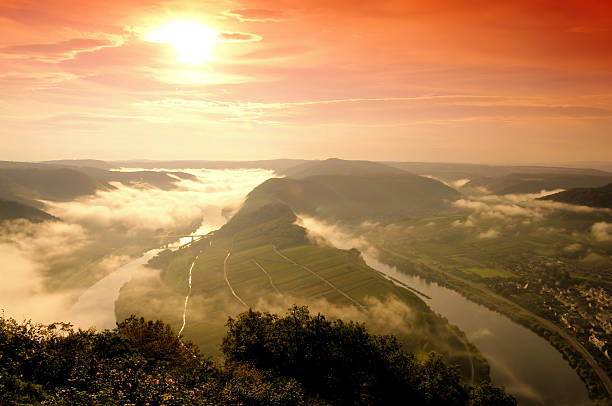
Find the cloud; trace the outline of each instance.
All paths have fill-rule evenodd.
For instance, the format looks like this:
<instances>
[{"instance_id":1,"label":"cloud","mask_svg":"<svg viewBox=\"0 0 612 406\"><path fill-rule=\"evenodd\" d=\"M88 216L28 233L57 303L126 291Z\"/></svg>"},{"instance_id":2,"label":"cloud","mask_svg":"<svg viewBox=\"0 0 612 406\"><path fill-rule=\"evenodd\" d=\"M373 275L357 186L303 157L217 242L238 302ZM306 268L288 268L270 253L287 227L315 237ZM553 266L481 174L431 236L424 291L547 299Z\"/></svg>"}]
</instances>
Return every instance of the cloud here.
<instances>
[{"instance_id":1,"label":"cloud","mask_svg":"<svg viewBox=\"0 0 612 406\"><path fill-rule=\"evenodd\" d=\"M40 223L32 223L27 220L19 219L18 220L6 221L0 224L0 242L8 243L12 243L28 257L40 263L48 262L66 256L70 255L87 244L90 237L84 227L78 224L71 224L63 222L48 221Z\"/></svg>"},{"instance_id":2,"label":"cloud","mask_svg":"<svg viewBox=\"0 0 612 406\"><path fill-rule=\"evenodd\" d=\"M486 239L495 238L499 236L500 234L500 232L494 229L490 229L486 231L479 233L477 237L480 239Z\"/></svg>"},{"instance_id":3,"label":"cloud","mask_svg":"<svg viewBox=\"0 0 612 406\"><path fill-rule=\"evenodd\" d=\"M223 42L257 42L263 39L261 36L255 34L239 32L221 32L216 36Z\"/></svg>"},{"instance_id":4,"label":"cloud","mask_svg":"<svg viewBox=\"0 0 612 406\"><path fill-rule=\"evenodd\" d=\"M180 171L196 175L198 180L182 179L177 182L177 188L168 191L155 188L136 188L113 182L114 190L99 191L93 196L86 197L70 202L47 202L50 212L56 216L72 223L76 223L98 229L124 230L131 235L142 233L163 233L189 226L204 219L202 230L210 231L223 225L226 220L222 213L225 207L238 207L247 193L260 183L274 176L272 171L255 169L249 170L198 170L188 169Z\"/></svg>"},{"instance_id":5,"label":"cloud","mask_svg":"<svg viewBox=\"0 0 612 406\"><path fill-rule=\"evenodd\" d=\"M543 189L541 192L530 194L508 194L504 195L482 194L473 194L467 197L459 199L452 203L453 206L469 210L475 213L471 216L472 222L479 218L488 219L497 219L511 221L516 218L522 217L526 220L542 220L556 211L566 211L580 213L612 213L612 210L604 208L595 208L545 200L536 200L540 197L555 193L557 193L557 190L548 191Z\"/></svg>"},{"instance_id":6,"label":"cloud","mask_svg":"<svg viewBox=\"0 0 612 406\"><path fill-rule=\"evenodd\" d=\"M564 247L564 251L568 253L575 253L582 250L582 245L578 243L572 243L574 244L570 244Z\"/></svg>"},{"instance_id":7,"label":"cloud","mask_svg":"<svg viewBox=\"0 0 612 406\"><path fill-rule=\"evenodd\" d=\"M457 188L459 188L465 185L471 181L470 179L466 178L461 178L463 179L459 179L452 182L453 186L454 186Z\"/></svg>"},{"instance_id":8,"label":"cloud","mask_svg":"<svg viewBox=\"0 0 612 406\"><path fill-rule=\"evenodd\" d=\"M229 17L234 18L242 22L272 22L281 21L285 17L285 13L280 10L259 9L253 8L239 8L237 9L227 10L221 13L223 15Z\"/></svg>"},{"instance_id":9,"label":"cloud","mask_svg":"<svg viewBox=\"0 0 612 406\"><path fill-rule=\"evenodd\" d=\"M72 306L85 289L131 260L127 255L109 253L109 249L125 242L131 244L141 238L151 241L158 235L165 235L178 229L204 234L218 228L225 223L228 212L239 207L247 193L260 183L273 176L273 171L257 169L238 170L179 170L194 174L198 180L179 179L176 189L166 191L146 186L131 187L116 183L116 188L70 202L47 202L48 210L64 221L58 222L31 223L25 219L0 223L0 257L3 261L3 282L0 287L0 309L5 309L9 315L20 318L29 317L41 322L50 322L62 319L74 320L84 327L97 320L108 320L108 314L87 314L91 309L74 313Z\"/></svg>"},{"instance_id":10,"label":"cloud","mask_svg":"<svg viewBox=\"0 0 612 406\"><path fill-rule=\"evenodd\" d=\"M591 233L594 238L598 241L605 242L612 241L612 223L603 222L599 222L594 224L591 228Z\"/></svg>"},{"instance_id":11,"label":"cloud","mask_svg":"<svg viewBox=\"0 0 612 406\"><path fill-rule=\"evenodd\" d=\"M32 318L38 321L50 322L59 321L66 310L69 298L65 295L47 292L41 272L42 268L40 264L27 256L16 245L1 243L0 248L0 258L2 258L2 282L0 286L0 309L4 310L8 316L20 319Z\"/></svg>"},{"instance_id":12,"label":"cloud","mask_svg":"<svg viewBox=\"0 0 612 406\"><path fill-rule=\"evenodd\" d=\"M77 54L87 52L94 52L104 48L120 46L123 42L118 36L113 38L105 38L101 39L95 38L75 38L54 43L42 43L34 44L14 45L0 48L0 54L10 55L18 57L31 58L45 62L58 62L73 59Z\"/></svg>"},{"instance_id":13,"label":"cloud","mask_svg":"<svg viewBox=\"0 0 612 406\"><path fill-rule=\"evenodd\" d=\"M459 199L451 204L455 205L454 206L462 208L470 209L476 211L483 211L489 209L489 205L484 202L466 199Z\"/></svg>"},{"instance_id":14,"label":"cloud","mask_svg":"<svg viewBox=\"0 0 612 406\"><path fill-rule=\"evenodd\" d=\"M298 214L298 220L295 222L306 229L307 235L313 243L325 246L331 246L345 250L355 248L365 252L372 250L371 246L364 237L355 237L351 232L346 230L341 226L320 221L318 219L301 214ZM372 223L366 223L363 227L367 229L376 226Z\"/></svg>"},{"instance_id":15,"label":"cloud","mask_svg":"<svg viewBox=\"0 0 612 406\"><path fill-rule=\"evenodd\" d=\"M451 223L452 226L455 227L474 227L475 225L471 217L469 217L464 221L456 220Z\"/></svg>"}]
</instances>

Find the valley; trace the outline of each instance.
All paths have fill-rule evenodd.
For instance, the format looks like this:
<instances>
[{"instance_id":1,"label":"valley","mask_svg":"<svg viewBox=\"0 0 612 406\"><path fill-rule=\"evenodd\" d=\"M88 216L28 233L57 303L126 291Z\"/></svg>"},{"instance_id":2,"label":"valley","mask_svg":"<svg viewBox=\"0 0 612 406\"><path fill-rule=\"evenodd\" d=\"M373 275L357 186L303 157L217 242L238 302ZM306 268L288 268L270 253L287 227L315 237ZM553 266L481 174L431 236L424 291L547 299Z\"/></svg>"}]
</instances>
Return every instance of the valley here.
<instances>
[{"instance_id":1,"label":"valley","mask_svg":"<svg viewBox=\"0 0 612 406\"><path fill-rule=\"evenodd\" d=\"M422 169L435 175L415 174L376 162L332 160L305 162L244 163L276 168L283 178L261 169L223 169L191 168L142 170L121 169L111 176L77 166L66 169L96 177L96 190L40 201L36 176L48 169L36 167L18 189L5 223L6 243L14 244L42 227L66 227L76 230L74 248L48 262L42 282L48 292L62 292L76 322L110 328L113 320L122 320L132 315L163 320L175 328L180 336L197 344L206 353L217 357L227 318L249 309L279 313L294 305L307 305L312 312L362 323L376 334L394 334L403 348L423 360L431 350L441 355L446 363L457 366L466 384L492 380L507 387L523 405L558 404L588 404L584 387L570 367L578 372L592 400L601 403L609 391L610 295L610 209L537 199L550 192L532 193L537 178L544 184L567 189L586 176L593 185L605 184L610 176L599 172L553 173L513 176L500 169L500 179L472 181L483 168L431 165ZM567 392L554 390L544 381L525 382L525 377L539 369L526 357L518 364L496 348L546 354L545 372L555 365L549 380L567 388ZM93 220L102 207L114 207L104 229ZM497 183L514 194L494 194L486 187ZM171 212L156 208L156 199L162 205L172 201ZM469 312L479 313L481 324L474 324ZM184 199L194 199L195 207L183 206ZM105 262L105 272L91 270ZM528 333L519 330L519 324L532 330ZM25 223L31 231L20 231Z\"/></svg>"}]
</instances>

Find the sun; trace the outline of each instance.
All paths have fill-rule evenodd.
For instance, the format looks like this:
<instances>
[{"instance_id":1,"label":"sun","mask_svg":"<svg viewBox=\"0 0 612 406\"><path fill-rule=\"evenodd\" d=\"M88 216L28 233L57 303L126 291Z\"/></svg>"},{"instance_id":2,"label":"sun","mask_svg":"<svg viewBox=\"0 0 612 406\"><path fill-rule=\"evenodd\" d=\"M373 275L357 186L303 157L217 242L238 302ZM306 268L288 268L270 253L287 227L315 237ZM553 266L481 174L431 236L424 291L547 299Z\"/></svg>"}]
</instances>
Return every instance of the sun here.
<instances>
[{"instance_id":1,"label":"sun","mask_svg":"<svg viewBox=\"0 0 612 406\"><path fill-rule=\"evenodd\" d=\"M177 60L181 62L192 64L199 64L208 61L212 58L212 52L215 42L217 42L217 32L211 28L198 22L182 21L178 21L158 27L146 35L145 40L151 42L170 44L174 47L177 53Z\"/></svg>"}]
</instances>

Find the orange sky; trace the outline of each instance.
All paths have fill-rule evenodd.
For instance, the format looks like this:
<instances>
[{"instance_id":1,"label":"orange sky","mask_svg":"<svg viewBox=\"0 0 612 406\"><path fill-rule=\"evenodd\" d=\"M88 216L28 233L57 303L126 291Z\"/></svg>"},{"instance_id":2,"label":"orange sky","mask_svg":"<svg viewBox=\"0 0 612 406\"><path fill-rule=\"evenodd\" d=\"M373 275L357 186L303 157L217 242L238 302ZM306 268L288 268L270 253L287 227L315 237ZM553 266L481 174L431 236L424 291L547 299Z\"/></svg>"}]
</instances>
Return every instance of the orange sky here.
<instances>
[{"instance_id":1,"label":"orange sky","mask_svg":"<svg viewBox=\"0 0 612 406\"><path fill-rule=\"evenodd\" d=\"M364 159L473 162L557 162L612 159L612 4L608 1L519 0L505 1L476 0L386 1L335 0L157 1L1 0L0 5L0 160L37 160L58 158L147 159L211 159L322 158L333 156ZM147 32L174 21L196 21L219 32L210 60L196 65L178 61L173 45L145 41Z\"/></svg>"}]
</instances>

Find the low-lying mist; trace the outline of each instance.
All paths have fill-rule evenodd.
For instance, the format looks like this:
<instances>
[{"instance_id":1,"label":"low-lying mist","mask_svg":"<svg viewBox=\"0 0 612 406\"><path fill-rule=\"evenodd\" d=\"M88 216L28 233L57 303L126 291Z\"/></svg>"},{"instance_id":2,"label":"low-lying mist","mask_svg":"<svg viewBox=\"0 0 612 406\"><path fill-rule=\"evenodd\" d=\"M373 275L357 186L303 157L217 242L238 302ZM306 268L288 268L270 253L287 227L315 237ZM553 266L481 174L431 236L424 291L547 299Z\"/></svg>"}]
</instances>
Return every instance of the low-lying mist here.
<instances>
[{"instance_id":1,"label":"low-lying mist","mask_svg":"<svg viewBox=\"0 0 612 406\"><path fill-rule=\"evenodd\" d=\"M272 171L259 169L209 170L179 170L195 175L197 180L177 178L176 188L169 190L162 190L147 184L128 185L113 182L114 189L97 191L94 195L67 202L45 202L45 210L62 220L57 222L32 223L26 220L7 221L0 225L0 252L3 259L3 282L0 286L1 307L6 315L20 319L28 318L45 323L61 320L79 320L78 325L84 328L91 326L86 320L97 320L101 317L74 314L71 308L85 290L104 277L149 249L178 239L164 236L191 233L204 234L219 228L242 203L246 195L256 186L274 175Z\"/></svg>"}]
</instances>

